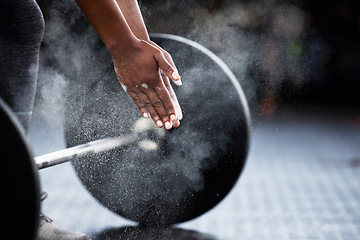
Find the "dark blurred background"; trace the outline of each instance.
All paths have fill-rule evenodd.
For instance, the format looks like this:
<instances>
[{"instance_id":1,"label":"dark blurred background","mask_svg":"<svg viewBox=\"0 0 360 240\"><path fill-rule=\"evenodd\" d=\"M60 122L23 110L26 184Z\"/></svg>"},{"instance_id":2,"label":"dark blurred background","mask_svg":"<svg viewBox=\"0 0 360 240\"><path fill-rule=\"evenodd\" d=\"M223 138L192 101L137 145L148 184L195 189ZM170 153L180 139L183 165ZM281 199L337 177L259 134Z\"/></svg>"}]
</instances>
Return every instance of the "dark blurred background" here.
<instances>
[{"instance_id":1,"label":"dark blurred background","mask_svg":"<svg viewBox=\"0 0 360 240\"><path fill-rule=\"evenodd\" d=\"M360 2L356 0L340 0L320 1L298 0L256 0L248 1L214 0L185 0L181 1L159 0L142 0L141 4L145 19L150 32L164 32L182 35L199 42L219 55L229 66L237 76L242 85L251 104L260 106L260 114L271 116L278 107L292 105L298 106L304 104L335 106L343 108L360 107Z\"/></svg>"},{"instance_id":2,"label":"dark blurred background","mask_svg":"<svg viewBox=\"0 0 360 240\"><path fill-rule=\"evenodd\" d=\"M191 39L198 42L211 50L225 61L240 81L251 106L261 115L272 116L279 107L299 106L306 104L347 108L360 107L360 2L356 0L332 0L328 1L292 0L245 0L241 1L229 0L139 0L141 8L149 32L173 33ZM48 22L55 14L63 14L62 19L68 16L66 25L71 27L71 31L83 32L89 27L82 15L72 1L52 1L38 0Z\"/></svg>"}]
</instances>

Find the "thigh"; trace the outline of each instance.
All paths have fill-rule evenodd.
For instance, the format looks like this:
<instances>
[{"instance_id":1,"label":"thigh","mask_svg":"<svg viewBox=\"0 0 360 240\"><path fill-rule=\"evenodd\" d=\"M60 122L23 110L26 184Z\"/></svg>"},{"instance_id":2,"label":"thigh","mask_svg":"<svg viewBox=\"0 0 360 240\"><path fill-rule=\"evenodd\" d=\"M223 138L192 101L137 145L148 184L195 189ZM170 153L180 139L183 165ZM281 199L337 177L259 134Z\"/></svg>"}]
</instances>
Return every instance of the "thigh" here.
<instances>
[{"instance_id":1,"label":"thigh","mask_svg":"<svg viewBox=\"0 0 360 240\"><path fill-rule=\"evenodd\" d=\"M30 121L35 94L37 78L39 51L44 29L44 23L42 14L37 4L34 0L2 0L0 3L0 90L0 96L11 108L15 113L25 128L27 129Z\"/></svg>"}]
</instances>

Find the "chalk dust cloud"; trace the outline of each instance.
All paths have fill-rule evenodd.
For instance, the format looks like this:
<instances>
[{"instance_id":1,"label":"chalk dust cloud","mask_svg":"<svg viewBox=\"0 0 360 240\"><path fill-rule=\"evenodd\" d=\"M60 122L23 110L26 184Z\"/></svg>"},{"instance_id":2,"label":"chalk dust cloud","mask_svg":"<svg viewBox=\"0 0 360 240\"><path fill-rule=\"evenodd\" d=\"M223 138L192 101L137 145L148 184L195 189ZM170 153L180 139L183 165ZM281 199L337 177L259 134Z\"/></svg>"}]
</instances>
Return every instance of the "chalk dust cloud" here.
<instances>
[{"instance_id":1,"label":"chalk dust cloud","mask_svg":"<svg viewBox=\"0 0 360 240\"><path fill-rule=\"evenodd\" d=\"M159 32L172 33L192 39L210 49L225 61L238 78L250 103L260 109L259 114L272 115L275 110L280 89L289 85L295 91L306 85L312 72L326 64L326 54L315 54L328 51L327 46L316 35L305 37L310 21L306 13L298 5L277 1L172 1L159 0L155 1L141 1L141 7L150 32ZM132 101L125 96L120 84L116 78L110 55L74 2L69 0L43 2L43 9L46 20L46 31L42 48L37 107L46 120L66 121L74 143L80 143L85 139L89 141L128 133L132 126L131 119L141 117ZM115 209L120 202L124 211L141 215L148 206L144 203L157 201L166 206L171 206L175 202L180 203L187 193L201 191L205 186L203 170L211 169L217 162L211 162L212 156L226 148L230 138L226 132L214 135L189 130L183 132L179 140L183 149L180 153L168 154L169 158L157 165L146 165L148 160L157 156L152 153L145 153L131 147L119 151L123 158L121 162L108 160L115 158L119 152L112 152L92 161L77 162L77 167L89 170L80 174L86 181L106 185L107 189L92 189L93 193L101 195L103 191L114 193L105 200L107 207ZM196 80L186 84L186 79L201 79L204 75L211 80L220 69L194 66L180 71L184 84L181 88L175 90L192 96L199 101L209 101L215 107L228 106L233 100L222 95L217 96L213 86L202 87L194 94ZM216 119L210 109L199 117L205 121ZM226 118L227 127L231 127L231 109L218 118ZM233 89L225 89L219 81L215 87L218 91L227 91L234 94ZM69 97L80 104L65 104L64 99ZM187 114L198 109L184 109L184 124ZM142 163L149 167L146 171L138 171ZM177 175L177 180L167 180L169 175ZM213 141L221 142L217 149L213 148ZM122 180L107 184L109 178ZM116 195L119 191L126 194L120 198ZM222 127L214 123L213 128L218 130ZM107 169L99 173L98 168ZM180 104L186 100L179 98ZM117 111L109 111L115 107ZM209 98L211 92L214 97Z\"/></svg>"}]
</instances>

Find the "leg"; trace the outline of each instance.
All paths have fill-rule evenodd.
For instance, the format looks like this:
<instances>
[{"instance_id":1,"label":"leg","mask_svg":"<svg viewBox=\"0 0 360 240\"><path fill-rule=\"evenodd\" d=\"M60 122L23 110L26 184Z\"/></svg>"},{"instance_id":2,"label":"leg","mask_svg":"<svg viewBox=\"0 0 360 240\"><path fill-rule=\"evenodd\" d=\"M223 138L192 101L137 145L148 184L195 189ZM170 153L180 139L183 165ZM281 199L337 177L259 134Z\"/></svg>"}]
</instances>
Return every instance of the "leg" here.
<instances>
[{"instance_id":1,"label":"leg","mask_svg":"<svg viewBox=\"0 0 360 240\"><path fill-rule=\"evenodd\" d=\"M10 107L15 114L19 119L26 131L28 130L31 118L36 88L38 73L39 50L43 35L44 29L44 20L41 12L35 0L0 0L0 96ZM60 239L83 240L89 239L88 235L75 233L60 229L50 223L53 221L41 214L40 219L37 240Z\"/></svg>"},{"instance_id":2,"label":"leg","mask_svg":"<svg viewBox=\"0 0 360 240\"><path fill-rule=\"evenodd\" d=\"M42 14L35 0L2 0L0 3L0 90L0 96L10 107L17 116L27 132L30 123L32 112L36 88L38 72L38 66L39 50L44 30L44 22Z\"/></svg>"}]
</instances>

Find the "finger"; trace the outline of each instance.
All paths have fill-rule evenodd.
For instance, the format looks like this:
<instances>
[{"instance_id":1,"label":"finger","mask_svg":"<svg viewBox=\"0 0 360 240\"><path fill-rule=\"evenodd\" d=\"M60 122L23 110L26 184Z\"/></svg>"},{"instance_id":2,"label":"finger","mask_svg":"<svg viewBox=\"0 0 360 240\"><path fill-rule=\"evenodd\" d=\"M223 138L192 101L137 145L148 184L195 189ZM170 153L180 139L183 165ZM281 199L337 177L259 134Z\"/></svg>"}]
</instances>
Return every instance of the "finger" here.
<instances>
[{"instance_id":1,"label":"finger","mask_svg":"<svg viewBox=\"0 0 360 240\"><path fill-rule=\"evenodd\" d=\"M170 129L172 127L170 119L170 115L167 110L169 109L172 113L172 115L175 111L173 107L171 103L170 96L167 92L165 87L163 85L162 89L161 87L156 87L156 91L155 89L150 89L145 92L145 93L151 102L152 105L155 110L160 117L161 120L166 129ZM172 109L171 108L169 105L171 105ZM170 100L170 104L169 103Z\"/></svg>"},{"instance_id":2,"label":"finger","mask_svg":"<svg viewBox=\"0 0 360 240\"><path fill-rule=\"evenodd\" d=\"M156 94L161 102L162 103L157 105L160 107L155 106L155 108L160 116L163 122L166 129L171 129L172 125L171 122L176 119L175 113L175 109L172 103L172 101L169 94L164 86L160 87L157 87L154 89ZM157 103L152 103L155 104Z\"/></svg>"},{"instance_id":3,"label":"finger","mask_svg":"<svg viewBox=\"0 0 360 240\"><path fill-rule=\"evenodd\" d=\"M169 63L175 70L177 73L178 71L173 60L171 55L164 50L162 50L164 55L166 59Z\"/></svg>"},{"instance_id":4,"label":"finger","mask_svg":"<svg viewBox=\"0 0 360 240\"><path fill-rule=\"evenodd\" d=\"M164 54L164 56L166 59L174 69L178 72L178 71L173 60L171 55L166 51L158 45L156 43L152 42L150 42L152 45L153 46L159 50Z\"/></svg>"},{"instance_id":5,"label":"finger","mask_svg":"<svg viewBox=\"0 0 360 240\"><path fill-rule=\"evenodd\" d=\"M177 120L176 114L176 110L170 95L164 84L162 87L156 87L156 92L159 97L162 101L162 103L166 111L169 118L170 118L171 122L173 122ZM168 82L168 79L167 80Z\"/></svg>"},{"instance_id":6,"label":"finger","mask_svg":"<svg viewBox=\"0 0 360 240\"><path fill-rule=\"evenodd\" d=\"M157 111L154 107L151 100L149 98L144 92L139 92L138 95L143 107L153 120L156 125L160 128L164 126L164 124L161 119Z\"/></svg>"},{"instance_id":7,"label":"finger","mask_svg":"<svg viewBox=\"0 0 360 240\"><path fill-rule=\"evenodd\" d=\"M173 127L177 128L178 127L180 126L180 121L178 120L174 121L176 122L172 122Z\"/></svg>"},{"instance_id":8,"label":"finger","mask_svg":"<svg viewBox=\"0 0 360 240\"><path fill-rule=\"evenodd\" d=\"M130 97L133 101L144 118L149 118L149 114L145 107L145 106L141 100L139 96L136 92L132 91L129 91L127 92Z\"/></svg>"},{"instance_id":9,"label":"finger","mask_svg":"<svg viewBox=\"0 0 360 240\"><path fill-rule=\"evenodd\" d=\"M169 80L166 76L162 74L162 77L164 84L168 91L171 99L173 103L175 110L176 119L179 120L181 120L183 117L182 111L176 95L171 85Z\"/></svg>"},{"instance_id":10,"label":"finger","mask_svg":"<svg viewBox=\"0 0 360 240\"><path fill-rule=\"evenodd\" d=\"M176 69L172 66L171 65L165 57L163 53L160 50L155 56L154 54L155 59L157 62L159 67L165 75L169 78L173 80L176 85L180 86L182 85L181 78Z\"/></svg>"}]
</instances>

